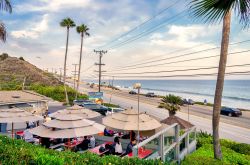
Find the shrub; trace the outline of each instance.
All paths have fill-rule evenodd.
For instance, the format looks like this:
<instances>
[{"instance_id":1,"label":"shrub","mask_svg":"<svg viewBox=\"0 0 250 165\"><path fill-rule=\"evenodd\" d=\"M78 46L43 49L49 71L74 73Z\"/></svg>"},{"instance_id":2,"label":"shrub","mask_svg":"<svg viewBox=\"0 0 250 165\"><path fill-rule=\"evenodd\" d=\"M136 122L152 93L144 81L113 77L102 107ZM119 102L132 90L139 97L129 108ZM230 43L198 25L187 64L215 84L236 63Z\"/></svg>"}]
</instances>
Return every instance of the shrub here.
<instances>
[{"instance_id":1,"label":"shrub","mask_svg":"<svg viewBox=\"0 0 250 165\"><path fill-rule=\"evenodd\" d=\"M211 144L207 144L201 147L193 153L185 158L182 164L190 164L188 163L195 164L240 164L245 165L250 164L250 157L243 154L238 153L231 149L223 146L222 147L223 160L219 161L220 160L214 160L213 157L213 145Z\"/></svg>"},{"instance_id":2,"label":"shrub","mask_svg":"<svg viewBox=\"0 0 250 165\"><path fill-rule=\"evenodd\" d=\"M53 99L61 102L65 102L65 98L64 87L63 85L54 86L50 86L38 84L34 84L32 85L31 85L30 89L33 90L38 93L44 95ZM70 104L73 104L73 100L75 99L75 95L76 91L74 89L67 86L67 91ZM78 98L84 99L88 99L88 97L87 95L78 93Z\"/></svg>"},{"instance_id":3,"label":"shrub","mask_svg":"<svg viewBox=\"0 0 250 165\"><path fill-rule=\"evenodd\" d=\"M144 165L159 165L164 164L158 160L143 160L136 158L122 158L115 156L108 156L100 157L97 155L87 152L82 154L78 153L74 153L69 151L60 152L43 148L43 147L33 145L25 142L21 140L13 140L4 136L0 136L0 160L1 164L18 164L22 165L31 164L37 164L41 165L45 164L52 165L64 165L79 164L87 165L85 164L98 165L113 165L117 164L122 165L131 165L135 164Z\"/></svg>"},{"instance_id":4,"label":"shrub","mask_svg":"<svg viewBox=\"0 0 250 165\"><path fill-rule=\"evenodd\" d=\"M102 104L107 107L119 108L120 106L115 104L105 103Z\"/></svg>"}]
</instances>

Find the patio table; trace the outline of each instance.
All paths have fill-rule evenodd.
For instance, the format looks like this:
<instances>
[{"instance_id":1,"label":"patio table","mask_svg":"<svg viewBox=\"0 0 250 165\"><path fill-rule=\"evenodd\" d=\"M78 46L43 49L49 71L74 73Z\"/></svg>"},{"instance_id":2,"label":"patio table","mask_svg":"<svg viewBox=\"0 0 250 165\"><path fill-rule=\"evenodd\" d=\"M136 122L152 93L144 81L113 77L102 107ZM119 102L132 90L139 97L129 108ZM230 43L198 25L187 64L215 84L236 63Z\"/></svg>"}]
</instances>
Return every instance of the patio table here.
<instances>
[{"instance_id":1,"label":"patio table","mask_svg":"<svg viewBox=\"0 0 250 165\"><path fill-rule=\"evenodd\" d=\"M139 151L138 158L143 159L147 157L151 154L153 153L153 151L149 149L139 149ZM133 153L131 153L126 156L130 157L133 157Z\"/></svg>"},{"instance_id":2,"label":"patio table","mask_svg":"<svg viewBox=\"0 0 250 165\"><path fill-rule=\"evenodd\" d=\"M106 144L111 144L114 142L105 142L105 143L95 147L96 148L89 149L88 151L92 153L94 153L101 156L102 155L106 153L107 152L109 151L107 150L106 150L103 152L99 152L99 148L102 147L106 148L105 147Z\"/></svg>"}]
</instances>

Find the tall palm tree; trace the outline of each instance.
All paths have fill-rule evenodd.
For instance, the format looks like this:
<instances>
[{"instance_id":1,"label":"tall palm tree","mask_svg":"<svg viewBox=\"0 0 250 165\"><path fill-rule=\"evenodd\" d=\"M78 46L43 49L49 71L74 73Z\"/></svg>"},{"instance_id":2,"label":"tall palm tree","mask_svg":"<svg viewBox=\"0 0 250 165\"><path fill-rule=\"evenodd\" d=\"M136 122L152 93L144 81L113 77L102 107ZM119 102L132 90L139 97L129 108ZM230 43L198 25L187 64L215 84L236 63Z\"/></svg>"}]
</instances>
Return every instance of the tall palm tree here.
<instances>
[{"instance_id":1,"label":"tall palm tree","mask_svg":"<svg viewBox=\"0 0 250 165\"><path fill-rule=\"evenodd\" d=\"M77 34L78 32L81 36L81 43L80 54L79 63L78 76L77 83L76 94L75 98L77 99L77 95L79 88L80 78L81 66L82 56L83 40L84 36L90 36L89 32L88 34L89 29L85 24L81 24L83 25L77 26L76 31L77 29Z\"/></svg>"},{"instance_id":2,"label":"tall palm tree","mask_svg":"<svg viewBox=\"0 0 250 165\"><path fill-rule=\"evenodd\" d=\"M10 0L0 0L0 10L6 11L10 13L12 13L12 6Z\"/></svg>"},{"instance_id":3,"label":"tall palm tree","mask_svg":"<svg viewBox=\"0 0 250 165\"><path fill-rule=\"evenodd\" d=\"M182 102L182 99L178 96L172 95L170 94L168 95L162 98L164 99L160 100L162 101L163 107L169 111L169 116L172 116L176 114L176 111L180 110L180 106Z\"/></svg>"},{"instance_id":4,"label":"tall palm tree","mask_svg":"<svg viewBox=\"0 0 250 165\"><path fill-rule=\"evenodd\" d=\"M214 158L218 159L222 159L222 155L221 150L219 138L219 127L220 115L222 95L224 83L225 72L228 52L230 32L231 18L231 12L234 11L238 17L239 21L243 26L243 28L249 27L250 13L250 0L192 0L190 4L190 10L193 15L197 18L203 18L204 21L208 23L214 23L223 21L222 37L221 44L220 58L216 85L214 101L213 112L212 127L213 125L213 134L214 154Z\"/></svg>"},{"instance_id":5,"label":"tall palm tree","mask_svg":"<svg viewBox=\"0 0 250 165\"><path fill-rule=\"evenodd\" d=\"M64 76L63 80L64 84L65 96L67 106L69 103L68 94L67 96L66 81L66 71L67 57L68 47L69 33L69 29L76 26L74 22L71 18L67 18L63 19L60 23L61 28L62 27L66 27L67 31L66 47L65 53L64 66Z\"/></svg>"},{"instance_id":6,"label":"tall palm tree","mask_svg":"<svg viewBox=\"0 0 250 165\"><path fill-rule=\"evenodd\" d=\"M6 11L10 13L12 13L12 8L11 4L9 0L0 0L0 10ZM6 41L6 39L7 33L6 28L4 24L5 23L0 22L0 40L4 42Z\"/></svg>"}]
</instances>

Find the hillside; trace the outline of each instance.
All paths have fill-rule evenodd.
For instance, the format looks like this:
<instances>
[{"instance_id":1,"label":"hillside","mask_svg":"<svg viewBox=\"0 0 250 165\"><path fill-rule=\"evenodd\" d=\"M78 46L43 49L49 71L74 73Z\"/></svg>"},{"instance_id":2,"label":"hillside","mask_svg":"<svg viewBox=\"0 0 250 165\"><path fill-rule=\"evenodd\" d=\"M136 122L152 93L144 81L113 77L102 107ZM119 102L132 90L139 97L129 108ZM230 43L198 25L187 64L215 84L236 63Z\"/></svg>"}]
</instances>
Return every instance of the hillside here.
<instances>
[{"instance_id":1,"label":"hillside","mask_svg":"<svg viewBox=\"0 0 250 165\"><path fill-rule=\"evenodd\" d=\"M1 56L0 54L0 84L13 83L13 82L17 84L22 84L25 76L26 78L26 83L24 84L28 85L34 83L38 83L46 85L56 85L60 84L59 80L49 73L47 73L26 61L22 58L11 57L6 54L2 54Z\"/></svg>"}]
</instances>

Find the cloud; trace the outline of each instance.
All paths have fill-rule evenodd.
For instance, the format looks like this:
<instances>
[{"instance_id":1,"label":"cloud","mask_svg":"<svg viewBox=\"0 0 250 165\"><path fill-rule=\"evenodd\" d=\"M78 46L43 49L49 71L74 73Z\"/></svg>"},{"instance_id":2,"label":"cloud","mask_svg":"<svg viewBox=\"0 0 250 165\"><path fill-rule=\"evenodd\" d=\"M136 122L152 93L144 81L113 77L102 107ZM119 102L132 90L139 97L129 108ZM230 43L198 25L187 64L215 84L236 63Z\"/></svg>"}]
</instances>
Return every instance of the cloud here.
<instances>
[{"instance_id":1,"label":"cloud","mask_svg":"<svg viewBox=\"0 0 250 165\"><path fill-rule=\"evenodd\" d=\"M48 30L48 20L49 16L50 15L47 14L43 15L42 20L42 21L36 24L31 25L32 27L28 29L24 30L16 30L11 32L11 35L15 38L28 38L35 39L39 37L42 33Z\"/></svg>"}]
</instances>

